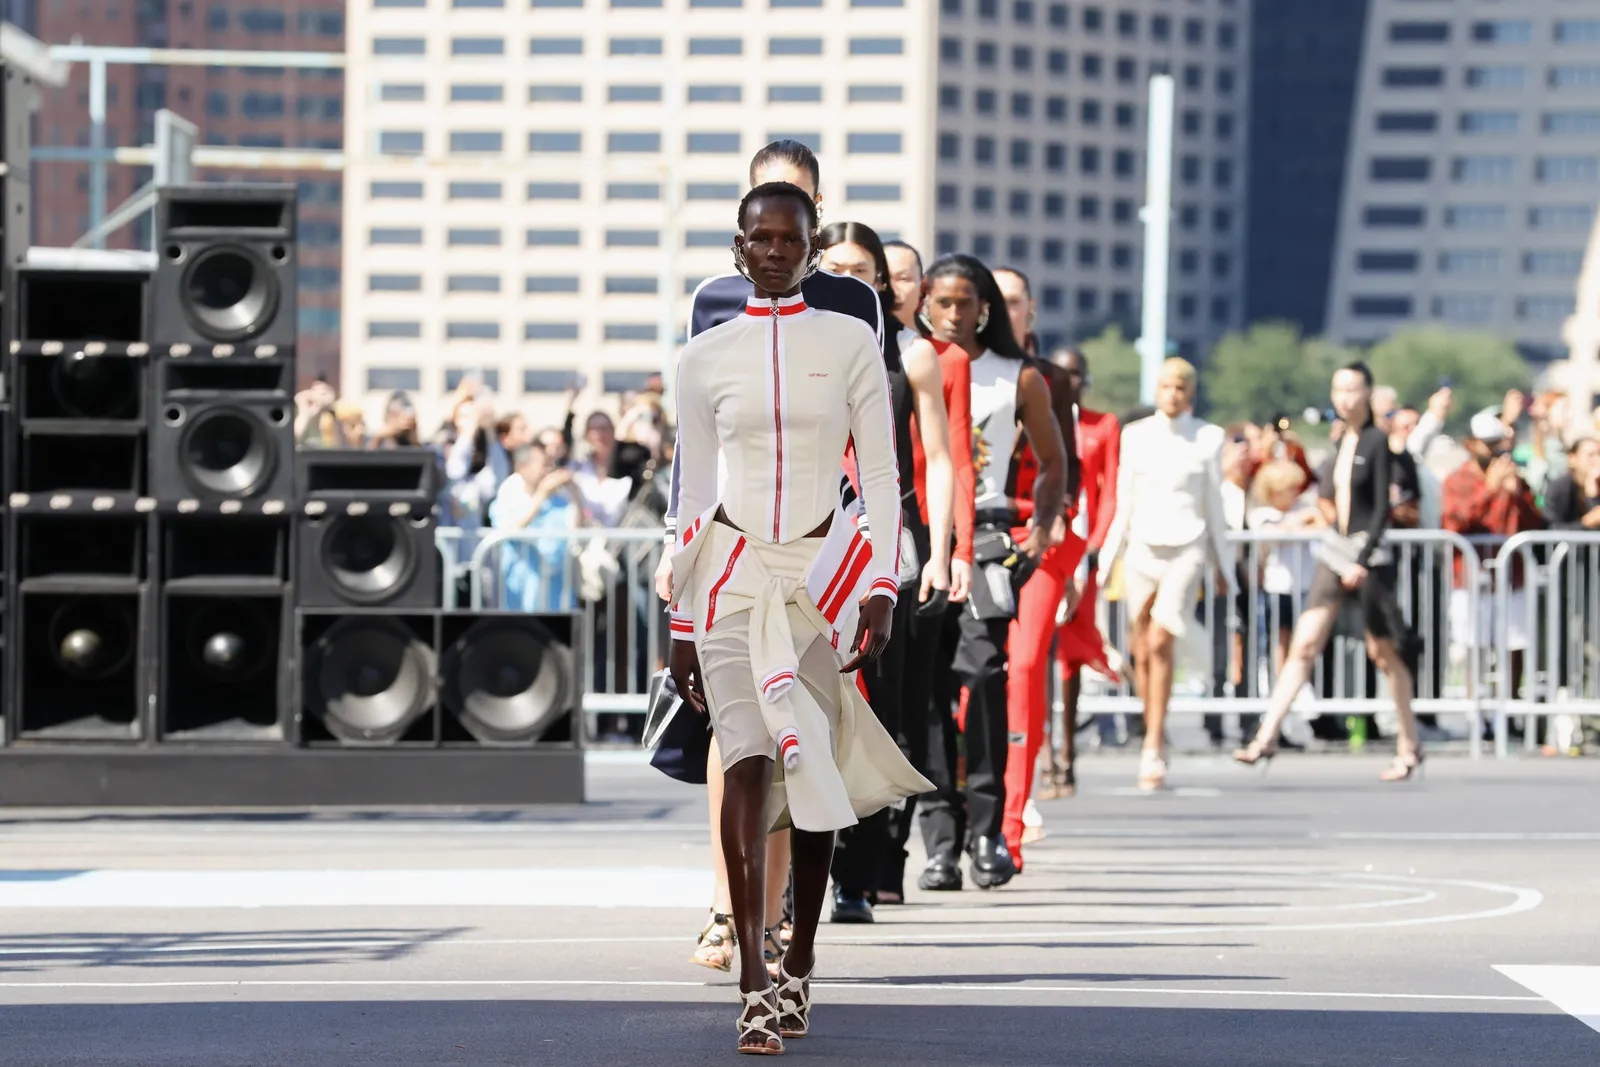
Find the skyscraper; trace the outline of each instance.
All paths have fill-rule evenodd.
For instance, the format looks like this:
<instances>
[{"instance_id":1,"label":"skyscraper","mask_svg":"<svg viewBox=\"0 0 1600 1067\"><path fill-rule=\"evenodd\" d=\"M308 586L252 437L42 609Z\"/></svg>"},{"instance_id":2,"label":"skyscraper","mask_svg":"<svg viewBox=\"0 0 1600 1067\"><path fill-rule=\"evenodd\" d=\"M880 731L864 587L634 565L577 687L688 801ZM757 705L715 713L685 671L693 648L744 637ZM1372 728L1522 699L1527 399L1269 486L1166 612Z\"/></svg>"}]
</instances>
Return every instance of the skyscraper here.
<instances>
[{"instance_id":1,"label":"skyscraper","mask_svg":"<svg viewBox=\"0 0 1600 1067\"><path fill-rule=\"evenodd\" d=\"M1417 0L1371 0L1328 306L1328 332L1342 342L1371 342L1408 323L1434 322L1507 336L1534 360L1563 354L1562 325L1574 309L1575 289L1600 189L1600 10L1569 0L1523 0L1513 5L1484 0L1451 3Z\"/></svg>"},{"instance_id":2,"label":"skyscraper","mask_svg":"<svg viewBox=\"0 0 1600 1067\"><path fill-rule=\"evenodd\" d=\"M1173 331L1189 354L1241 319L1247 6L1242 0L1131 0L1112 6L1009 0L397 0L374 0L351 8L346 223L345 391L377 402L393 388L419 394L427 421L444 392L473 372L510 404L557 395L578 375L611 393L668 365L695 284L732 267L728 249L749 155L772 137L795 136L819 150L825 221L859 220L932 254L960 250L1028 271L1041 305L1039 334L1049 344L1118 320L1138 323L1146 80L1168 70L1179 80Z\"/></svg>"},{"instance_id":3,"label":"skyscraper","mask_svg":"<svg viewBox=\"0 0 1600 1067\"><path fill-rule=\"evenodd\" d=\"M166 107L199 126L201 144L272 148L342 149L344 96L341 71L273 68L165 67L114 64L107 67L107 146L151 143L155 111ZM272 3L193 0L13 2L8 12L21 28L46 42L164 47L336 51L343 49L344 0L278 0ZM337 377L339 352L339 252L342 182L338 172L200 172L200 180L298 182L300 194L300 369L303 376ZM40 245L69 246L90 227L90 169L87 163L41 160L34 161L33 242ZM77 63L67 88L46 91L32 127L36 149L89 147L90 139L88 69ZM106 209L114 208L149 179L148 169L109 165ZM149 216L111 236L107 247L149 247Z\"/></svg>"}]
</instances>

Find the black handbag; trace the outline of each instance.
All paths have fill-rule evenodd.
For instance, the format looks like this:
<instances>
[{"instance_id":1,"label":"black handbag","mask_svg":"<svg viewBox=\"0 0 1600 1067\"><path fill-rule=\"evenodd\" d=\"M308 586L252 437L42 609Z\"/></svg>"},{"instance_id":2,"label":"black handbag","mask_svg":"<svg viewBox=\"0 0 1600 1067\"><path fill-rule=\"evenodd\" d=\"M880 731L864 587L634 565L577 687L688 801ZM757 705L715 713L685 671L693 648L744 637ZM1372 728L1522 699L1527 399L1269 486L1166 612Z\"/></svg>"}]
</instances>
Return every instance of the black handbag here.
<instances>
[{"instance_id":1,"label":"black handbag","mask_svg":"<svg viewBox=\"0 0 1600 1067\"><path fill-rule=\"evenodd\" d=\"M972 591L967 600L967 610L974 619L985 621L1012 619L1016 618L1018 594L1037 567L1037 563L1020 550L1007 529L995 527L979 529L974 535Z\"/></svg>"},{"instance_id":2,"label":"black handbag","mask_svg":"<svg viewBox=\"0 0 1600 1067\"><path fill-rule=\"evenodd\" d=\"M699 785L706 784L710 744L712 733L709 717L698 713L680 697L668 670L662 669L652 676L649 688L649 703L642 740L650 755L650 765L676 781Z\"/></svg>"}]
</instances>

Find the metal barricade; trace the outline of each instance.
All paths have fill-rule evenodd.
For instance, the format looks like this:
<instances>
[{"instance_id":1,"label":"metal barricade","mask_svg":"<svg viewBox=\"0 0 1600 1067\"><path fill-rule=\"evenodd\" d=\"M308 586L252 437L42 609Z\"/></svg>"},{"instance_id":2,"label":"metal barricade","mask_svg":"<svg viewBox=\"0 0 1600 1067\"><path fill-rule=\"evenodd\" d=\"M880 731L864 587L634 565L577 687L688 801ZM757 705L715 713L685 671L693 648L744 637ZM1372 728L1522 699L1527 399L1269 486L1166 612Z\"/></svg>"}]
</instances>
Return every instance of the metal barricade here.
<instances>
[{"instance_id":1,"label":"metal barricade","mask_svg":"<svg viewBox=\"0 0 1600 1067\"><path fill-rule=\"evenodd\" d=\"M1177 673L1169 713L1176 715L1264 714L1296 621L1303 612L1315 564L1312 551L1321 534L1241 532L1229 535L1237 550L1241 583L1238 597L1229 598L1222 576L1214 568L1208 573L1193 616L1210 645L1209 664L1190 640ZM1477 552L1468 538L1443 530L1394 530L1384 539L1394 556L1394 593L1403 617L1423 639L1412 706L1417 714L1462 716L1467 720L1473 754L1480 755L1484 712L1493 693L1481 682L1489 651L1486 643L1464 639L1487 591ZM1368 657L1356 598L1348 597L1330 642L1314 668L1308 700L1297 694L1295 709L1300 714L1373 715L1392 711L1386 680ZM1098 682L1086 671L1080 713L1140 714L1143 705L1125 683ZM1097 608L1101 631L1116 649L1128 650L1131 619L1126 605L1102 598Z\"/></svg>"},{"instance_id":2,"label":"metal barricade","mask_svg":"<svg viewBox=\"0 0 1600 1067\"><path fill-rule=\"evenodd\" d=\"M1600 531L1547 530L1518 533L1503 542L1495 558L1495 585L1491 611L1479 625L1501 666L1496 674L1495 749L1498 756L1510 755L1510 718L1522 718L1524 750L1537 749L1540 719L1551 733L1560 724L1556 717L1600 716Z\"/></svg>"},{"instance_id":3,"label":"metal barricade","mask_svg":"<svg viewBox=\"0 0 1600 1067\"><path fill-rule=\"evenodd\" d=\"M582 641L579 656L585 687L584 707L592 735L600 715L641 714L647 710L649 677L666 663L669 640L664 608L654 592L654 576L663 548L663 529L590 528L566 530L482 530L465 566L472 610L491 608L528 611L582 611Z\"/></svg>"}]
</instances>

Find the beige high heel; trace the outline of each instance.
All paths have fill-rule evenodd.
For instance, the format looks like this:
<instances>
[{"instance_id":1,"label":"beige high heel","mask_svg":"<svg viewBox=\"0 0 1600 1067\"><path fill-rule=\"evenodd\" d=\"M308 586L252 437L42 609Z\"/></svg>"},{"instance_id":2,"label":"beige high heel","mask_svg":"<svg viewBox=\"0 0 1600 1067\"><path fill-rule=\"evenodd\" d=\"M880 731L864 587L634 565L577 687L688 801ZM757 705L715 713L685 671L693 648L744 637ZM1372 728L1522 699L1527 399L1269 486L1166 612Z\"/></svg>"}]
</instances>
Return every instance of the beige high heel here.
<instances>
[{"instance_id":1,"label":"beige high heel","mask_svg":"<svg viewBox=\"0 0 1600 1067\"><path fill-rule=\"evenodd\" d=\"M736 1025L739 1036L738 1053L756 1055L781 1055L785 1052L782 1034L778 1029L779 1010L776 989L770 985L763 989L750 992L741 992L742 1008ZM747 1039L758 1035L766 1040L759 1044L746 1044Z\"/></svg>"},{"instance_id":2,"label":"beige high heel","mask_svg":"<svg viewBox=\"0 0 1600 1067\"><path fill-rule=\"evenodd\" d=\"M1157 792L1166 787L1167 764L1163 757L1158 753L1145 750L1141 756L1137 786L1143 792Z\"/></svg>"},{"instance_id":3,"label":"beige high heel","mask_svg":"<svg viewBox=\"0 0 1600 1067\"><path fill-rule=\"evenodd\" d=\"M788 974L780 964L778 978L779 1032L784 1039L799 1039L808 1036L811 1005L809 985L812 976L796 977Z\"/></svg>"},{"instance_id":4,"label":"beige high heel","mask_svg":"<svg viewBox=\"0 0 1600 1067\"><path fill-rule=\"evenodd\" d=\"M1402 782L1408 780L1415 774L1420 778L1424 761L1424 754L1419 750L1414 752L1408 757L1397 754L1390 766L1380 773L1380 781L1387 782Z\"/></svg>"}]
</instances>

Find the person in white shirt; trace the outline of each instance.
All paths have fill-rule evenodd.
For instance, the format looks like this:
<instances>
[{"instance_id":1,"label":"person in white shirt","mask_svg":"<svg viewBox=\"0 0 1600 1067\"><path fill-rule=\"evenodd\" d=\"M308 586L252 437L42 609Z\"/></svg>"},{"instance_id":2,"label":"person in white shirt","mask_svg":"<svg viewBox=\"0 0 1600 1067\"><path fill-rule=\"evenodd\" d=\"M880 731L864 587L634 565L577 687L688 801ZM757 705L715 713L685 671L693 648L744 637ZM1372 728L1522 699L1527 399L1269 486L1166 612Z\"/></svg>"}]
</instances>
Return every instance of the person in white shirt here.
<instances>
[{"instance_id":1,"label":"person in white shirt","mask_svg":"<svg viewBox=\"0 0 1600 1067\"><path fill-rule=\"evenodd\" d=\"M1180 358L1163 363L1157 385L1155 414L1131 424L1123 431L1116 512L1100 562L1100 582L1108 581L1113 564L1121 560L1123 599L1131 618L1136 687L1144 702L1146 727L1138 778L1138 788L1152 792L1165 785L1164 725L1171 695L1177 642L1201 644L1194 639L1196 599L1208 568L1219 569L1231 594L1236 596L1235 553L1227 534L1221 461L1224 431L1190 413L1195 391L1195 367Z\"/></svg>"},{"instance_id":2,"label":"person in white shirt","mask_svg":"<svg viewBox=\"0 0 1600 1067\"><path fill-rule=\"evenodd\" d=\"M888 645L898 590L900 500L888 387L876 335L858 319L807 307L799 289L817 250L817 212L811 196L787 182L753 188L740 205L735 261L754 286L745 314L698 334L682 349L678 368L679 511L671 567L673 681L691 708L710 713L725 781L720 827L740 955L739 1051L779 1055L785 1037L806 1036L817 929L837 831L898 800L933 788L910 765L861 697L853 674ZM795 927L774 987L762 954L766 892L766 835L784 824L791 827ZM871 540L846 516L838 491L839 465L849 439L854 439ZM718 450L728 473L719 488Z\"/></svg>"},{"instance_id":3,"label":"person in white shirt","mask_svg":"<svg viewBox=\"0 0 1600 1067\"><path fill-rule=\"evenodd\" d=\"M526 612L571 610L575 605L573 574L569 573L570 540L564 535L578 526L579 512L571 471L555 466L543 445L533 441L520 447L513 455L514 469L501 485L488 510L491 527L499 531L548 530L554 535L534 542L523 541L504 543L498 549L503 594L498 607Z\"/></svg>"}]
</instances>

